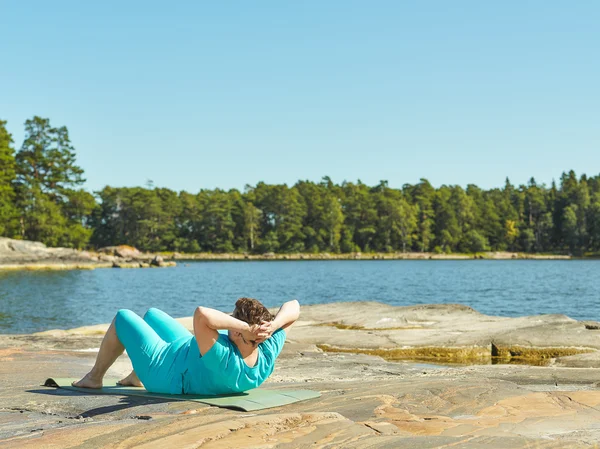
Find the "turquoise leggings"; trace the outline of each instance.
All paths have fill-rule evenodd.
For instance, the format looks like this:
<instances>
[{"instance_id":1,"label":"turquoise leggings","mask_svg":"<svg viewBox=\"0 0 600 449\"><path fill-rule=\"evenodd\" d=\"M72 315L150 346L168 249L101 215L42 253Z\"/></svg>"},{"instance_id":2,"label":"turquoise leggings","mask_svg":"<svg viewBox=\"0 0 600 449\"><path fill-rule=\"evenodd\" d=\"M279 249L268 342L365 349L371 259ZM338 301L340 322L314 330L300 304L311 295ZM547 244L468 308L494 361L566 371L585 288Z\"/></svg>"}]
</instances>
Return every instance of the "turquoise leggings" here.
<instances>
[{"instance_id":1,"label":"turquoise leggings","mask_svg":"<svg viewBox=\"0 0 600 449\"><path fill-rule=\"evenodd\" d=\"M167 314L156 308L152 308L147 311L143 319L133 312L125 309L119 310L115 318L115 325L117 336L126 349L135 371L147 390L152 392L177 394L182 392L183 375L187 369L187 358L193 335L182 325Z\"/></svg>"}]
</instances>

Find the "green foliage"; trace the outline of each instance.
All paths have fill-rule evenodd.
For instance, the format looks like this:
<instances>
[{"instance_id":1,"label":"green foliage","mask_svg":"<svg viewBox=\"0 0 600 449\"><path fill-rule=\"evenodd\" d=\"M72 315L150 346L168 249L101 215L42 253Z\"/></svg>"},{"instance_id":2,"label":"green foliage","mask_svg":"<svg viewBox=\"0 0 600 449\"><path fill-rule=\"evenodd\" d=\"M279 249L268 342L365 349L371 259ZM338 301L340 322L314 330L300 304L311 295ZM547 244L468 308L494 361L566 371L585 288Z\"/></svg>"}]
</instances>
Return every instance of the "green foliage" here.
<instances>
[{"instance_id":1,"label":"green foliage","mask_svg":"<svg viewBox=\"0 0 600 449\"><path fill-rule=\"evenodd\" d=\"M533 229L524 229L519 236L521 249L526 252L530 252L534 249L536 242L536 238Z\"/></svg>"},{"instance_id":2,"label":"green foliage","mask_svg":"<svg viewBox=\"0 0 600 449\"><path fill-rule=\"evenodd\" d=\"M416 232L417 238L417 245L420 251L424 252L429 250L434 237L433 229L435 224L435 214L433 206L435 195L435 190L431 184L425 179L421 179L419 183L415 186L405 185L403 189L409 196L412 200L412 202L417 208L417 228Z\"/></svg>"},{"instance_id":3,"label":"green foliage","mask_svg":"<svg viewBox=\"0 0 600 449\"><path fill-rule=\"evenodd\" d=\"M58 246L66 240L65 235L68 231L68 222L65 216L61 212L60 206L47 194L43 193L38 185L29 189L21 191L21 200L20 204L24 212L21 218L21 222L24 236L27 240L39 241L44 243L49 246Z\"/></svg>"},{"instance_id":4,"label":"green foliage","mask_svg":"<svg viewBox=\"0 0 600 449\"><path fill-rule=\"evenodd\" d=\"M290 188L286 185L278 185L270 186L260 182L253 191L256 196L256 205L262 212L261 226L262 234L268 242L263 242L262 248L284 253L301 252L305 250L303 226L306 215L306 204L297 188Z\"/></svg>"},{"instance_id":5,"label":"green foliage","mask_svg":"<svg viewBox=\"0 0 600 449\"><path fill-rule=\"evenodd\" d=\"M243 233L246 243L243 249L248 249L250 252L254 251L260 238L260 219L262 211L255 206L250 200L249 202L244 204L243 209Z\"/></svg>"},{"instance_id":6,"label":"green foliage","mask_svg":"<svg viewBox=\"0 0 600 449\"><path fill-rule=\"evenodd\" d=\"M178 239L180 232L176 224L181 223L182 208L180 197L171 190L159 188L152 189L138 188L113 188L108 186L98 193L100 204L93 212L90 225L93 229L92 244L98 247L119 244L127 244L150 251L181 250L182 241ZM189 236L194 235L192 230ZM188 225L193 227L193 222Z\"/></svg>"},{"instance_id":7,"label":"green foliage","mask_svg":"<svg viewBox=\"0 0 600 449\"><path fill-rule=\"evenodd\" d=\"M341 187L343 194L343 200L342 209L345 217L344 224L349 234L348 239L357 250L367 252L373 249L373 240L377 232L377 222L378 216L372 190L358 180L357 184L343 182Z\"/></svg>"},{"instance_id":8,"label":"green foliage","mask_svg":"<svg viewBox=\"0 0 600 449\"><path fill-rule=\"evenodd\" d=\"M411 246L413 239L413 235L417 227L417 215L418 207L409 203L401 191L390 189L386 183L382 183L375 191L377 206L377 216L378 214L376 241L377 246L385 251L397 251L400 247L404 253L407 247Z\"/></svg>"},{"instance_id":9,"label":"green foliage","mask_svg":"<svg viewBox=\"0 0 600 449\"><path fill-rule=\"evenodd\" d=\"M590 205L587 212L587 223L588 227L587 232L589 236L588 245L586 250L591 251L600 251L600 192L596 192L592 197Z\"/></svg>"},{"instance_id":10,"label":"green foliage","mask_svg":"<svg viewBox=\"0 0 600 449\"><path fill-rule=\"evenodd\" d=\"M75 151L70 141L67 127L53 128L49 120L37 116L25 122L25 139L15 158L16 178L14 182L16 193L15 204L19 211L20 235L26 239L40 241L50 246L63 246L81 248L86 246L92 233L87 224L92 211L95 207L95 201L91 194L75 188L84 182L82 169L75 164Z\"/></svg>"},{"instance_id":11,"label":"green foliage","mask_svg":"<svg viewBox=\"0 0 600 449\"><path fill-rule=\"evenodd\" d=\"M434 200L435 224L436 246L440 246L444 252L449 252L456 251L462 235L462 231L457 216L457 211L452 204L452 188L443 185L436 193Z\"/></svg>"},{"instance_id":12,"label":"green foliage","mask_svg":"<svg viewBox=\"0 0 600 449\"><path fill-rule=\"evenodd\" d=\"M465 234L462 246L462 250L465 252L475 253L478 252L489 251L489 243L486 237L485 237L475 230L470 230Z\"/></svg>"},{"instance_id":13,"label":"green foliage","mask_svg":"<svg viewBox=\"0 0 600 449\"><path fill-rule=\"evenodd\" d=\"M28 188L38 187L43 193L47 193L54 197L63 194L65 189L81 184L85 181L82 177L84 171L75 164L75 151L70 141L66 127L52 128L49 120L36 116L25 122L25 130L26 136L22 146L16 157L18 178L18 183Z\"/></svg>"},{"instance_id":14,"label":"green foliage","mask_svg":"<svg viewBox=\"0 0 600 449\"><path fill-rule=\"evenodd\" d=\"M6 128L6 121L0 120L0 236L18 237L18 212L15 203L15 196L14 183L16 179L16 166L14 153L12 136L8 132Z\"/></svg>"},{"instance_id":15,"label":"green foliage","mask_svg":"<svg viewBox=\"0 0 600 449\"><path fill-rule=\"evenodd\" d=\"M198 242L204 251L221 253L234 251L233 241L235 224L232 215L232 207L231 194L218 189L214 191L203 190L198 195L198 199L202 213L199 224L198 235Z\"/></svg>"},{"instance_id":16,"label":"green foliage","mask_svg":"<svg viewBox=\"0 0 600 449\"><path fill-rule=\"evenodd\" d=\"M35 117L25 123L25 140L16 155L5 122L0 120L0 235L41 241L49 245L80 248L127 244L149 251L280 253L305 252L367 252L432 251L436 253L496 251L550 252L580 254L600 251L600 175L579 177L572 171L561 175L559 182L546 187L531 179L526 185L514 186L507 178L504 187L484 190L472 184L466 187L444 185L436 189L425 179L414 185L406 184L400 189L391 188L385 180L372 188L359 181L336 184L326 176L321 182L299 181L293 186L259 183L244 190L202 190L197 193L177 192L148 183L145 187L116 188L108 186L93 195L82 189L83 171L76 163L76 156L66 127L52 127L48 119Z\"/></svg>"},{"instance_id":17,"label":"green foliage","mask_svg":"<svg viewBox=\"0 0 600 449\"><path fill-rule=\"evenodd\" d=\"M329 178L324 178L323 182L319 184L306 181L297 183L294 187L299 192L306 207L304 214L302 233L304 236L304 248L309 252L318 252L322 250L333 252L339 252L340 248L341 233L344 217L342 209L341 200L333 189L333 184Z\"/></svg>"}]
</instances>

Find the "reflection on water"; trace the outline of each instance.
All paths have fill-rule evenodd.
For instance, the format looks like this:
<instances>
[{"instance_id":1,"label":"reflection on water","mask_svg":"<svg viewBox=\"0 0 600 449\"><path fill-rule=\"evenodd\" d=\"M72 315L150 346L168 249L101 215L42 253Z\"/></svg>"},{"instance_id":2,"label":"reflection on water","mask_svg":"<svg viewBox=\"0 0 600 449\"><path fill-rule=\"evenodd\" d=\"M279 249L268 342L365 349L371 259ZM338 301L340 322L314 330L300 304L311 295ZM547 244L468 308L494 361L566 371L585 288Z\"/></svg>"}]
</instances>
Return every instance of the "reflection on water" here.
<instances>
[{"instance_id":1,"label":"reflection on water","mask_svg":"<svg viewBox=\"0 0 600 449\"><path fill-rule=\"evenodd\" d=\"M188 262L175 268L126 270L110 269L32 272L0 272L0 333L24 333L56 328L69 328L90 324L109 322L119 308L129 308L142 315L148 307L159 307L174 316L190 316L198 304L229 311L239 296L251 296L261 299L267 306L275 306L291 298L297 298L304 304L350 301L373 300L396 305L439 303L462 303L490 315L517 316L547 313L562 313L576 319L600 320L600 260L562 261L473 261L401 261L253 261L231 262Z\"/></svg>"}]
</instances>

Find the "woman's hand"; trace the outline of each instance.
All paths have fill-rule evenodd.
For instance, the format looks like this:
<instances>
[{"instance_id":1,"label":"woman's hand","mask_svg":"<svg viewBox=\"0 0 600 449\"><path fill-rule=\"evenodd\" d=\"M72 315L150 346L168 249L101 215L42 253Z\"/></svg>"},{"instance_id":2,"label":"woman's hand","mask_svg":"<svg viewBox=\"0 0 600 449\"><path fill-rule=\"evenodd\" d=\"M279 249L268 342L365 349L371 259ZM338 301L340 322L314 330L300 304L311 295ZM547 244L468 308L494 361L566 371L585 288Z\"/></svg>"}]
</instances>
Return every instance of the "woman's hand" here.
<instances>
[{"instance_id":1,"label":"woman's hand","mask_svg":"<svg viewBox=\"0 0 600 449\"><path fill-rule=\"evenodd\" d=\"M268 336L265 340L271 337L271 336L277 329L273 321L262 321L261 324L261 328L264 332L268 334Z\"/></svg>"},{"instance_id":2,"label":"woman's hand","mask_svg":"<svg viewBox=\"0 0 600 449\"><path fill-rule=\"evenodd\" d=\"M269 338L271 334L267 330L267 329L263 324L259 325L257 324L249 325L248 330L241 332L243 339L252 344L257 344L262 342Z\"/></svg>"}]
</instances>

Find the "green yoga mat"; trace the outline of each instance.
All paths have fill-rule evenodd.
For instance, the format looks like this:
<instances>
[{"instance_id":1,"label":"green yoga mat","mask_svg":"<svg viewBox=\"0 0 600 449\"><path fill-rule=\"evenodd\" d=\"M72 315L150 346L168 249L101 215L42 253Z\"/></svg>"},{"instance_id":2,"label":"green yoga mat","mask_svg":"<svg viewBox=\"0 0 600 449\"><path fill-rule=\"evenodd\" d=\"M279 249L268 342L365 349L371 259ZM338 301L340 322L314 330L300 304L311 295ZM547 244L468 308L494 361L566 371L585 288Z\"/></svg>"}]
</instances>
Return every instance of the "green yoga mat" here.
<instances>
[{"instance_id":1,"label":"green yoga mat","mask_svg":"<svg viewBox=\"0 0 600 449\"><path fill-rule=\"evenodd\" d=\"M297 402L320 397L320 393L309 390L272 390L259 388L236 394L213 396L192 395L184 394L178 395L147 392L144 388L119 386L114 379L105 379L103 389L90 389L74 387L70 383L80 379L66 378L48 378L43 386L61 388L68 390L97 395L102 394L113 395L134 396L169 400L192 401L220 407L244 411L253 411L286 405Z\"/></svg>"}]
</instances>

